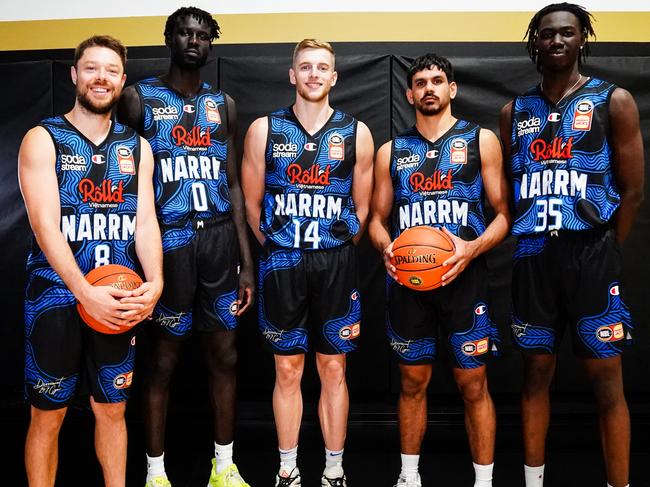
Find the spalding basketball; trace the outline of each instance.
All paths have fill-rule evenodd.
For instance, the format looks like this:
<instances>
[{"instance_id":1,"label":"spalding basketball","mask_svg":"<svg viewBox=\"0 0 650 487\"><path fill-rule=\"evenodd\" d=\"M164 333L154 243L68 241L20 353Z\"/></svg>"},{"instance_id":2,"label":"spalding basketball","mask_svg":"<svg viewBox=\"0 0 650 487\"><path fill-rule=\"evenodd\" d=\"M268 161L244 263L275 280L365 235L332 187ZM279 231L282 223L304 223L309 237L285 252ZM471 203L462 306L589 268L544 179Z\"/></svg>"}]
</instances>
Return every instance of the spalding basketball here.
<instances>
[{"instance_id":1,"label":"spalding basketball","mask_svg":"<svg viewBox=\"0 0 650 487\"><path fill-rule=\"evenodd\" d=\"M451 268L442 266L443 262L455 254L455 246L452 240L442 230L428 226L417 226L404 230L393 243L391 263L396 269L397 280L404 285L414 290L425 291L435 289L441 286L442 282L441 277Z\"/></svg>"},{"instance_id":2,"label":"spalding basketball","mask_svg":"<svg viewBox=\"0 0 650 487\"><path fill-rule=\"evenodd\" d=\"M116 264L108 264L96 268L92 270L85 276L87 281L94 286L111 286L118 289L131 290L138 288L143 282L139 275L130 268ZM122 327L118 330L114 330L107 327L88 314L79 302L77 308L82 320L90 327L99 332L106 334L119 334L128 331L130 327Z\"/></svg>"}]
</instances>

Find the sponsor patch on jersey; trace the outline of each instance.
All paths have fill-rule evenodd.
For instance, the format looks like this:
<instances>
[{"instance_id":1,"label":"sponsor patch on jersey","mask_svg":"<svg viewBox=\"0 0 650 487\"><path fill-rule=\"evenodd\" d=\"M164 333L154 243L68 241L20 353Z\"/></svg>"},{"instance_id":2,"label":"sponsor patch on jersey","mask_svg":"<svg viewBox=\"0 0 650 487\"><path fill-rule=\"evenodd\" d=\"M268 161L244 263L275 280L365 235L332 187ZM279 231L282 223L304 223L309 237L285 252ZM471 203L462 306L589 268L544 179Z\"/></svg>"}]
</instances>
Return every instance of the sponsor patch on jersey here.
<instances>
[{"instance_id":1,"label":"sponsor patch on jersey","mask_svg":"<svg viewBox=\"0 0 650 487\"><path fill-rule=\"evenodd\" d=\"M541 119L538 117L533 117L528 119L517 123L517 135L518 137L539 132L541 128Z\"/></svg>"},{"instance_id":2,"label":"sponsor patch on jersey","mask_svg":"<svg viewBox=\"0 0 650 487\"><path fill-rule=\"evenodd\" d=\"M450 168L445 174L441 170L437 170L430 176L426 176L420 172L415 172L411 174L409 181L413 192L423 192L446 191L453 189L453 184L452 171Z\"/></svg>"},{"instance_id":3,"label":"sponsor patch on jersey","mask_svg":"<svg viewBox=\"0 0 650 487\"><path fill-rule=\"evenodd\" d=\"M336 133L332 133L329 138L328 147L329 158L336 160L344 160L344 140L342 136Z\"/></svg>"},{"instance_id":4,"label":"sponsor patch on jersey","mask_svg":"<svg viewBox=\"0 0 650 487\"><path fill-rule=\"evenodd\" d=\"M131 386L132 382L132 378L133 372L129 370L129 372L122 374L117 375L113 380L113 384L114 388L119 390L127 388Z\"/></svg>"},{"instance_id":5,"label":"sponsor patch on jersey","mask_svg":"<svg viewBox=\"0 0 650 487\"><path fill-rule=\"evenodd\" d=\"M272 157L277 158L295 158L297 155L298 146L294 143L286 142L288 143L273 143L272 148Z\"/></svg>"},{"instance_id":6,"label":"sponsor patch on jersey","mask_svg":"<svg viewBox=\"0 0 650 487\"><path fill-rule=\"evenodd\" d=\"M430 150L426 153L426 158L430 159L434 159L438 157L439 153L439 151L434 149Z\"/></svg>"},{"instance_id":7,"label":"sponsor patch on jersey","mask_svg":"<svg viewBox=\"0 0 650 487\"><path fill-rule=\"evenodd\" d=\"M584 99L577 102L576 107L574 112L572 128L575 130L584 131L589 131L591 128L592 119L594 107L593 103L589 99Z\"/></svg>"},{"instance_id":8,"label":"sponsor patch on jersey","mask_svg":"<svg viewBox=\"0 0 650 487\"><path fill-rule=\"evenodd\" d=\"M610 342L619 341L623 339L625 335L624 332L624 328L622 322L617 323L599 327L596 331L596 336L600 341L605 342Z\"/></svg>"},{"instance_id":9,"label":"sponsor patch on jersey","mask_svg":"<svg viewBox=\"0 0 650 487\"><path fill-rule=\"evenodd\" d=\"M339 331L339 337L344 340L348 340L356 338L360 335L360 323L358 322L351 325L342 327Z\"/></svg>"},{"instance_id":10,"label":"sponsor patch on jersey","mask_svg":"<svg viewBox=\"0 0 650 487\"><path fill-rule=\"evenodd\" d=\"M125 146L118 146L116 150L118 158L118 162L119 172L123 174L128 174L135 175L135 165L133 156L132 152L130 148Z\"/></svg>"},{"instance_id":11,"label":"sponsor patch on jersey","mask_svg":"<svg viewBox=\"0 0 650 487\"><path fill-rule=\"evenodd\" d=\"M326 186L330 185L329 177L331 169L331 165L329 164L322 166L318 164L314 164L308 169L304 169L301 165L294 163L288 166L286 171L290 184L297 185L307 185Z\"/></svg>"},{"instance_id":12,"label":"sponsor patch on jersey","mask_svg":"<svg viewBox=\"0 0 650 487\"><path fill-rule=\"evenodd\" d=\"M310 151L315 151L317 148L317 144L316 144L312 142L307 142L309 143L305 143L304 148L306 150L312 152Z\"/></svg>"},{"instance_id":13,"label":"sponsor patch on jersey","mask_svg":"<svg viewBox=\"0 0 650 487\"><path fill-rule=\"evenodd\" d=\"M185 104L183 107L183 111L186 113L195 113L195 106L192 104Z\"/></svg>"},{"instance_id":14,"label":"sponsor patch on jersey","mask_svg":"<svg viewBox=\"0 0 650 487\"><path fill-rule=\"evenodd\" d=\"M105 156L101 154L94 154L91 158L91 159L94 164L98 164L100 165L105 163Z\"/></svg>"},{"instance_id":15,"label":"sponsor patch on jersey","mask_svg":"<svg viewBox=\"0 0 650 487\"><path fill-rule=\"evenodd\" d=\"M75 154L60 154L61 166L61 171L86 171L86 160L83 155Z\"/></svg>"},{"instance_id":16,"label":"sponsor patch on jersey","mask_svg":"<svg viewBox=\"0 0 650 487\"><path fill-rule=\"evenodd\" d=\"M552 123L556 123L560 121L561 119L561 114L558 112L552 112L548 115L547 120Z\"/></svg>"},{"instance_id":17,"label":"sponsor patch on jersey","mask_svg":"<svg viewBox=\"0 0 650 487\"><path fill-rule=\"evenodd\" d=\"M529 147L529 150L532 156L535 161L544 163L555 162L565 162L573 157L572 151L573 143L573 137L570 137L565 141L563 137L554 137L550 143L549 143L542 139L536 139L532 141Z\"/></svg>"},{"instance_id":18,"label":"sponsor patch on jersey","mask_svg":"<svg viewBox=\"0 0 650 487\"><path fill-rule=\"evenodd\" d=\"M176 146L182 146L189 150L201 150L201 148L209 147L212 145L211 134L209 130L202 131L200 127L194 125L191 131L187 131L182 125L177 125L172 128L171 135Z\"/></svg>"},{"instance_id":19,"label":"sponsor patch on jersey","mask_svg":"<svg viewBox=\"0 0 650 487\"><path fill-rule=\"evenodd\" d=\"M167 120L176 120L179 115L178 109L174 106L164 106L162 107L152 107L152 113L154 121Z\"/></svg>"},{"instance_id":20,"label":"sponsor patch on jersey","mask_svg":"<svg viewBox=\"0 0 650 487\"><path fill-rule=\"evenodd\" d=\"M467 141L463 139L458 138L451 141L451 151L450 160L452 164L467 164Z\"/></svg>"},{"instance_id":21,"label":"sponsor patch on jersey","mask_svg":"<svg viewBox=\"0 0 650 487\"><path fill-rule=\"evenodd\" d=\"M90 178L83 178L78 184L78 190L84 203L88 203L91 207L117 207L117 204L125 202L123 192L123 180L114 185L113 180L103 180L98 186Z\"/></svg>"},{"instance_id":22,"label":"sponsor patch on jersey","mask_svg":"<svg viewBox=\"0 0 650 487\"><path fill-rule=\"evenodd\" d=\"M489 340L488 337L477 340L464 342L461 346L461 349L464 354L468 356L476 356L484 354L488 352L489 346Z\"/></svg>"},{"instance_id":23,"label":"sponsor patch on jersey","mask_svg":"<svg viewBox=\"0 0 650 487\"><path fill-rule=\"evenodd\" d=\"M219 112L217 103L211 98L206 98L205 103L204 101L206 113L206 119L210 122L221 124L221 120Z\"/></svg>"}]
</instances>

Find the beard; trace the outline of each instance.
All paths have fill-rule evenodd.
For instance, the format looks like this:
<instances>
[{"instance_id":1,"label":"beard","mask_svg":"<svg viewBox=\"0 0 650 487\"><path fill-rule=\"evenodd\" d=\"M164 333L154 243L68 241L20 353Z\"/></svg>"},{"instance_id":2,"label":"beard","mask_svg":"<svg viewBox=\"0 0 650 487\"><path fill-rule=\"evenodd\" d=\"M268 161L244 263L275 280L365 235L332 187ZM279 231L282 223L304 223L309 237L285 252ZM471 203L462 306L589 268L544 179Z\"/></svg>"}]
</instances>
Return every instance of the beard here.
<instances>
[{"instance_id":1,"label":"beard","mask_svg":"<svg viewBox=\"0 0 650 487\"><path fill-rule=\"evenodd\" d=\"M418 112L425 116L431 116L436 115L444 110L444 108L447 106L439 100L438 104L423 103L420 101L415 101L415 107Z\"/></svg>"},{"instance_id":2,"label":"beard","mask_svg":"<svg viewBox=\"0 0 650 487\"><path fill-rule=\"evenodd\" d=\"M95 103L88 97L89 88L82 91L77 89L77 99L82 107L83 107L90 112L95 114L102 115L110 112L118 100L120 95L120 91L114 91L112 98L100 104Z\"/></svg>"}]
</instances>

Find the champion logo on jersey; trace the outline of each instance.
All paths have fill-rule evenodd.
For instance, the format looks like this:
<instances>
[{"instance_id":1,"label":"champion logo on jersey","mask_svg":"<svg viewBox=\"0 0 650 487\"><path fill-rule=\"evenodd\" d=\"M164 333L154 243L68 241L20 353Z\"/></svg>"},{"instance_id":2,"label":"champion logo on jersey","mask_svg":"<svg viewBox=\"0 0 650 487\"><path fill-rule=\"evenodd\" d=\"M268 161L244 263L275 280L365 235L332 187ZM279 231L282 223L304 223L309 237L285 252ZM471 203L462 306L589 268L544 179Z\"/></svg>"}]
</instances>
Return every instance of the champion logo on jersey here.
<instances>
[{"instance_id":1,"label":"champion logo on jersey","mask_svg":"<svg viewBox=\"0 0 650 487\"><path fill-rule=\"evenodd\" d=\"M591 130L591 126L594 107L593 103L588 99L583 99L578 102L574 111L572 129L582 131L587 131Z\"/></svg>"},{"instance_id":2,"label":"champion logo on jersey","mask_svg":"<svg viewBox=\"0 0 650 487\"><path fill-rule=\"evenodd\" d=\"M550 122L555 123L560 121L561 119L561 114L558 112L552 112L548 115L547 120Z\"/></svg>"},{"instance_id":3,"label":"champion logo on jersey","mask_svg":"<svg viewBox=\"0 0 650 487\"><path fill-rule=\"evenodd\" d=\"M219 112L217 103L211 98L206 98L204 104L206 112L206 119L210 122L221 124L221 120Z\"/></svg>"},{"instance_id":4,"label":"champion logo on jersey","mask_svg":"<svg viewBox=\"0 0 650 487\"><path fill-rule=\"evenodd\" d=\"M485 314L487 310L487 306L485 305L480 305L475 308L475 314L477 315L481 315Z\"/></svg>"},{"instance_id":5,"label":"champion logo on jersey","mask_svg":"<svg viewBox=\"0 0 650 487\"><path fill-rule=\"evenodd\" d=\"M200 127L194 126L191 131L187 131L182 125L176 125L172 130L171 134L176 146L193 147L210 147L212 144L210 131L206 129L203 133Z\"/></svg>"},{"instance_id":6,"label":"champion logo on jersey","mask_svg":"<svg viewBox=\"0 0 650 487\"><path fill-rule=\"evenodd\" d=\"M164 106L162 107L152 107L152 113L154 121L167 120L177 120L179 113L178 109L174 106Z\"/></svg>"},{"instance_id":7,"label":"champion logo on jersey","mask_svg":"<svg viewBox=\"0 0 650 487\"><path fill-rule=\"evenodd\" d=\"M439 153L439 151L434 149L430 150L426 153L426 158L430 159L434 159L438 157Z\"/></svg>"},{"instance_id":8,"label":"champion logo on jersey","mask_svg":"<svg viewBox=\"0 0 650 487\"><path fill-rule=\"evenodd\" d=\"M305 143L304 148L306 150L312 152L310 151L315 151L317 148L317 144L312 142L307 142L309 143Z\"/></svg>"},{"instance_id":9,"label":"champion logo on jersey","mask_svg":"<svg viewBox=\"0 0 650 487\"><path fill-rule=\"evenodd\" d=\"M623 326L622 322L616 323L599 327L596 331L596 336L600 341L605 342L610 342L619 341L623 339L625 335Z\"/></svg>"},{"instance_id":10,"label":"champion logo on jersey","mask_svg":"<svg viewBox=\"0 0 650 487\"><path fill-rule=\"evenodd\" d=\"M551 161L565 161L572 158L573 137L570 137L565 141L563 137L554 137L550 144L542 139L535 139L530 145L529 149L534 160L538 162L542 161L546 162Z\"/></svg>"},{"instance_id":11,"label":"champion logo on jersey","mask_svg":"<svg viewBox=\"0 0 650 487\"><path fill-rule=\"evenodd\" d=\"M619 287L618 285L613 285L609 290L610 295L614 296L618 296L620 294Z\"/></svg>"},{"instance_id":12,"label":"champion logo on jersey","mask_svg":"<svg viewBox=\"0 0 650 487\"><path fill-rule=\"evenodd\" d=\"M60 158L61 162L61 170L66 171L86 171L86 160L83 155L73 154L61 154Z\"/></svg>"},{"instance_id":13,"label":"champion logo on jersey","mask_svg":"<svg viewBox=\"0 0 650 487\"><path fill-rule=\"evenodd\" d=\"M195 113L195 106L191 104L187 104L183 106L183 111L186 113Z\"/></svg>"},{"instance_id":14,"label":"champion logo on jersey","mask_svg":"<svg viewBox=\"0 0 650 487\"><path fill-rule=\"evenodd\" d=\"M342 136L338 132L330 135L329 139L328 148L329 158L336 160L344 160L344 140Z\"/></svg>"},{"instance_id":15,"label":"champion logo on jersey","mask_svg":"<svg viewBox=\"0 0 650 487\"><path fill-rule=\"evenodd\" d=\"M83 202L86 203L114 206L125 201L123 194L123 181L119 181L118 185L114 185L112 180L103 180L100 185L96 185L90 178L84 178L79 182L78 187Z\"/></svg>"},{"instance_id":16,"label":"champion logo on jersey","mask_svg":"<svg viewBox=\"0 0 650 487\"><path fill-rule=\"evenodd\" d=\"M135 175L135 164L132 152L130 148L126 146L118 146L116 149L118 160L119 173L126 174Z\"/></svg>"},{"instance_id":17,"label":"champion logo on jersey","mask_svg":"<svg viewBox=\"0 0 650 487\"><path fill-rule=\"evenodd\" d=\"M409 182L414 192L444 191L453 189L453 184L452 171L450 168L445 175L441 170L436 170L432 175L427 177L422 172L414 172L410 177Z\"/></svg>"},{"instance_id":18,"label":"champion logo on jersey","mask_svg":"<svg viewBox=\"0 0 650 487\"><path fill-rule=\"evenodd\" d=\"M96 154L92 156L91 159L94 164L103 164L105 163L105 159L104 155L100 154Z\"/></svg>"},{"instance_id":19,"label":"champion logo on jersey","mask_svg":"<svg viewBox=\"0 0 650 487\"><path fill-rule=\"evenodd\" d=\"M451 152L450 159L452 164L467 164L467 141L463 139L458 138L451 141Z\"/></svg>"},{"instance_id":20,"label":"champion logo on jersey","mask_svg":"<svg viewBox=\"0 0 650 487\"><path fill-rule=\"evenodd\" d=\"M330 185L329 174L330 176L331 167L328 163L324 168L317 164L312 165L309 169L304 169L298 164L293 163L287 167L287 175L291 184L299 184L325 186Z\"/></svg>"},{"instance_id":21,"label":"champion logo on jersey","mask_svg":"<svg viewBox=\"0 0 650 487\"><path fill-rule=\"evenodd\" d=\"M461 349L464 354L468 356L475 356L484 354L488 352L489 344L488 338L483 338L478 340L465 342L461 345Z\"/></svg>"}]
</instances>

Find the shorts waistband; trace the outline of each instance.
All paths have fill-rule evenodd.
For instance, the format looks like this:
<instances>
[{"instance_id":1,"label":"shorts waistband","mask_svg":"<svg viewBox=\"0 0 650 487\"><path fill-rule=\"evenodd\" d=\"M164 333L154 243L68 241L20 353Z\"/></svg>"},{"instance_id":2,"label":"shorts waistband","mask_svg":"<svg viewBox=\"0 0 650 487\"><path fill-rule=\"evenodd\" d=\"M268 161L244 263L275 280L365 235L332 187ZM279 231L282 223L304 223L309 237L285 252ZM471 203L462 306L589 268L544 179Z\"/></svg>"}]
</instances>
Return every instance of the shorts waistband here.
<instances>
[{"instance_id":1,"label":"shorts waistband","mask_svg":"<svg viewBox=\"0 0 650 487\"><path fill-rule=\"evenodd\" d=\"M161 228L184 228L189 222L195 230L205 229L213 227L222 223L232 221L230 213L226 213L209 218L199 218L187 219L169 223L160 223Z\"/></svg>"},{"instance_id":2,"label":"shorts waistband","mask_svg":"<svg viewBox=\"0 0 650 487\"><path fill-rule=\"evenodd\" d=\"M573 239L579 239L597 237L603 236L610 231L615 230L612 224L605 224L594 228L582 230L567 230L563 229L559 230L552 230L547 232L534 234L520 235L519 238L549 238L554 239L558 238Z\"/></svg>"},{"instance_id":3,"label":"shorts waistband","mask_svg":"<svg viewBox=\"0 0 650 487\"><path fill-rule=\"evenodd\" d=\"M314 249L305 249L301 248L285 247L278 245L272 241L267 237L263 245L263 248L271 250L299 250L307 254L318 252L331 252L343 249L349 246L354 245L351 239L335 247Z\"/></svg>"}]
</instances>

